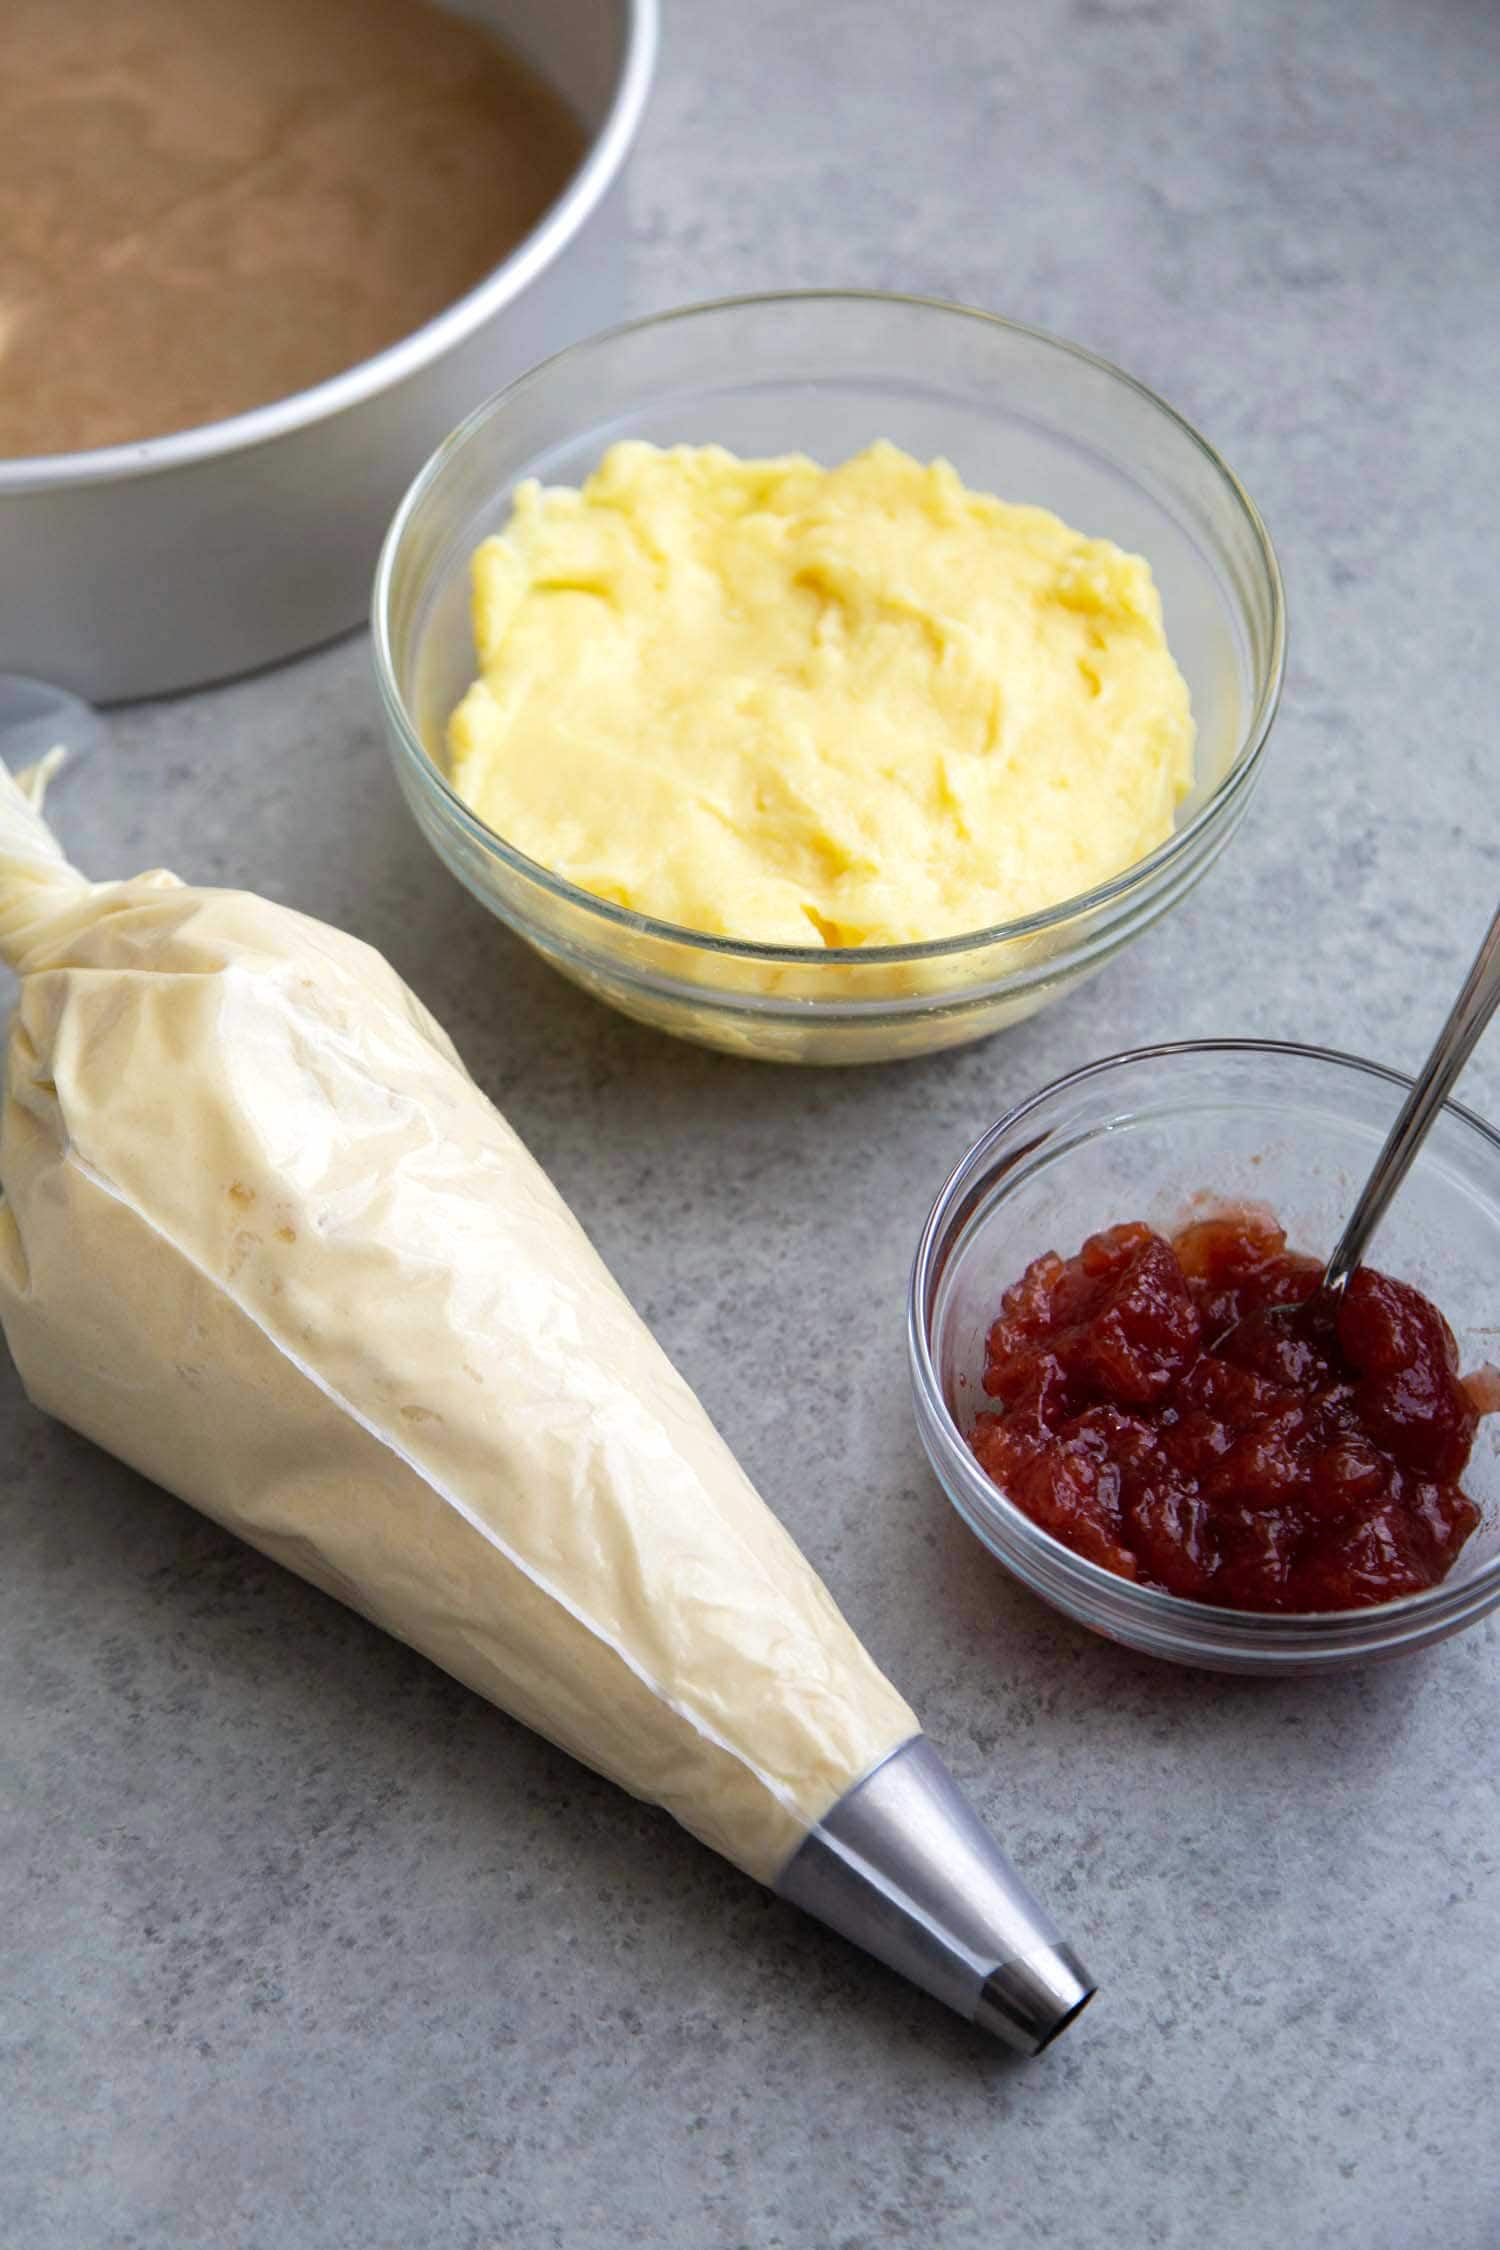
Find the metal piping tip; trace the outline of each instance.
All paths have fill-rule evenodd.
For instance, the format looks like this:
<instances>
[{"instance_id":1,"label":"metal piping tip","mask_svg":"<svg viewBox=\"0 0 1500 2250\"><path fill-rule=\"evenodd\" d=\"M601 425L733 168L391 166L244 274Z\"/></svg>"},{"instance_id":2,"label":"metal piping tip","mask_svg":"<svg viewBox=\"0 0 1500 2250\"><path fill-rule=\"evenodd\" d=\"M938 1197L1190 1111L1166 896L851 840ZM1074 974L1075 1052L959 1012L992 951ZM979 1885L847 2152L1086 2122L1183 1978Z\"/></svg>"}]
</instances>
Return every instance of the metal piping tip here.
<instances>
[{"instance_id":1,"label":"metal piping tip","mask_svg":"<svg viewBox=\"0 0 1500 2250\"><path fill-rule=\"evenodd\" d=\"M842 1796L794 1854L775 1886L777 1892L984 2029L1028 2056L1040 2053L1084 2007L1097 1988L1018 1878L925 1737L919 1735L896 1751Z\"/></svg>"}]
</instances>

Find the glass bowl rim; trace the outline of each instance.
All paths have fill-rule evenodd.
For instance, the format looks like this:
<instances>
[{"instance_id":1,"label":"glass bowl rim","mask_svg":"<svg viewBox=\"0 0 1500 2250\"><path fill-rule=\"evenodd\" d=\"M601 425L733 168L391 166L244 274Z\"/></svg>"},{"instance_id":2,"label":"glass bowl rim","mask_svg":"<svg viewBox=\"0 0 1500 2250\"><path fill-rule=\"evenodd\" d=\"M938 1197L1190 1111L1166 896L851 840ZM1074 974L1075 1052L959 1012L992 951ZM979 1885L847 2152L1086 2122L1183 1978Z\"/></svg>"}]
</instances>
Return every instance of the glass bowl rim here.
<instances>
[{"instance_id":1,"label":"glass bowl rim","mask_svg":"<svg viewBox=\"0 0 1500 2250\"><path fill-rule=\"evenodd\" d=\"M1109 360L1050 332L965 304L913 293L868 290L811 289L752 293L696 301L598 331L551 355L479 404L433 453L403 495L382 544L373 582L370 620L376 677L394 748L468 841L569 907L623 934L687 947L714 957L775 968L826 963L844 968L944 960L1038 935L1123 900L1182 862L1188 862L1247 790L1258 770L1281 699L1286 659L1286 603L1280 566L1264 520L1239 479L1191 422L1155 392ZM523 854L473 813L423 746L397 681L389 629L393 579L410 520L458 452L521 394L537 388L565 363L640 333L710 316L808 304L897 306L978 322L1073 358L1134 393L1188 438L1248 525L1271 600L1270 648L1253 707L1228 770L1196 813L1152 852L1104 882L1032 914L955 936L897 945L846 947L788 946L731 938L654 918L591 893Z\"/></svg>"},{"instance_id":2,"label":"glass bowl rim","mask_svg":"<svg viewBox=\"0 0 1500 2250\"><path fill-rule=\"evenodd\" d=\"M1113 1053L1058 1076L1006 1112L972 1144L943 1182L919 1238L908 1287L907 1341L913 1385L926 1416L922 1435L938 1442L947 1474L938 1471L947 1498L985 1547L1009 1569L1011 1560L985 1538L947 1482L950 1473L981 1514L996 1513L1023 1546L1031 1546L1093 1609L1117 1606L1146 1626L1177 1627L1182 1640L1199 1645L1213 1641L1297 1644L1318 1639L1359 1643L1380 1640L1385 1621L1400 1625L1471 1609L1475 1598L1500 1581L1500 1552L1464 1579L1447 1578L1414 1594L1352 1609L1286 1612L1245 1609L1202 1602L1121 1577L1069 1547L1039 1525L979 1468L959 1432L932 1358L925 1309L939 1242L958 1198L988 1167L1001 1140L1042 1106L1084 1084L1136 1064L1215 1055L1294 1058L1377 1079L1406 1094L1413 1080L1388 1065L1319 1044L1248 1038L1212 1038L1152 1043ZM1442 1108L1485 1141L1500 1160L1500 1132L1467 1106L1449 1098Z\"/></svg>"}]
</instances>

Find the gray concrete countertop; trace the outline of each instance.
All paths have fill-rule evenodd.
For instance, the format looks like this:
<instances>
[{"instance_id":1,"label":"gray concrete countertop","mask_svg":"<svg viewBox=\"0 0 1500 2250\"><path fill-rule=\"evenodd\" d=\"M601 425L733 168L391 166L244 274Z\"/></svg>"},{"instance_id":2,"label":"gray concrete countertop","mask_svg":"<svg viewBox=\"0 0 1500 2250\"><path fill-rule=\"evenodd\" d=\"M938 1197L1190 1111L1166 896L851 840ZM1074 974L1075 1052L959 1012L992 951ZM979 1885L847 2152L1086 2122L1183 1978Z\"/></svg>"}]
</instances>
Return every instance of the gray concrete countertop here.
<instances>
[{"instance_id":1,"label":"gray concrete countertop","mask_svg":"<svg viewBox=\"0 0 1500 2250\"><path fill-rule=\"evenodd\" d=\"M383 946L565 1191L631 1294L1105 1985L1092 2012L1039 2064L1019 2065L428 1666L31 1410L1 1370L0 1806L0 2241L16 2250L568 2250L587 2245L866 2250L885 2244L1187 2250L1484 2250L1500 2241L1499 1635L1494 1624L1384 1671L1282 1688L1173 1672L1069 1627L992 1566L940 1499L920 1456L906 1396L901 1293L918 1226L946 1168L1009 1099L1121 1043L1214 1032L1282 1034L1415 1061L1497 895L1494 463L1500 452L1493 125L1500 99L1500 17L1487 0L820 0L674 0L654 106L631 184L638 307L766 286L849 283L952 294L1069 335L1126 365L1199 422L1264 507L1289 579L1293 657L1265 784L1237 845L1178 917L1067 1005L964 1054L867 1073L776 1073L680 1047L608 1015L538 965L440 872L397 802L361 639L224 690L116 715L113 753L58 791L57 818L82 863L103 874L159 862L290 900ZM1500 1046L1492 1039L1465 1086L1479 1108L1500 1109Z\"/></svg>"}]
</instances>

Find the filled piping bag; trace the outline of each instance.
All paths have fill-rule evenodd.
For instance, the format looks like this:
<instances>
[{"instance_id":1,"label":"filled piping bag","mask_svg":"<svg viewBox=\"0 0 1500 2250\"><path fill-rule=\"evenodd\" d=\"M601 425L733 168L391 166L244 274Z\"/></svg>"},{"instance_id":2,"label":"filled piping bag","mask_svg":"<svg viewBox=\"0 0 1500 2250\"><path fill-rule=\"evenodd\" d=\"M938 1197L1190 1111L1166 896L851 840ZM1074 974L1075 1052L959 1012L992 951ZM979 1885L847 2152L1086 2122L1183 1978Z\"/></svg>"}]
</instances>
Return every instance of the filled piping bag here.
<instances>
[{"instance_id":1,"label":"filled piping bag","mask_svg":"<svg viewBox=\"0 0 1500 2250\"><path fill-rule=\"evenodd\" d=\"M1035 2052L1083 2005L1091 1989L813 1573L613 1281L559 1195L384 958L344 933L249 894L187 887L165 872L94 885L68 865L40 814L41 776L22 786L0 767L0 958L18 973L0 1136L0 1322L31 1400L409 1644L971 2018Z\"/></svg>"}]
</instances>

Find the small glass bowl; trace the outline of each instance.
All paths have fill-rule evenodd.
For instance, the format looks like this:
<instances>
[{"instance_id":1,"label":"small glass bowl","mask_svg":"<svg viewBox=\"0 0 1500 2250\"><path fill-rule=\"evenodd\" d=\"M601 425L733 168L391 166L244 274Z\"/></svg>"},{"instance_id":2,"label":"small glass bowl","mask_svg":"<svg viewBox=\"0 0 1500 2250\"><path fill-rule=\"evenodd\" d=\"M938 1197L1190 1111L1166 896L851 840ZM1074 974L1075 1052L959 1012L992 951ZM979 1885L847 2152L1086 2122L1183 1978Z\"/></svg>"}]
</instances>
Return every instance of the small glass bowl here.
<instances>
[{"instance_id":1,"label":"small glass bowl","mask_svg":"<svg viewBox=\"0 0 1500 2250\"><path fill-rule=\"evenodd\" d=\"M1283 662L1283 597L1275 556L1253 505L1216 454L1178 415L1130 378L1075 347L988 315L929 301L880 295L810 294L714 303L661 316L572 346L479 408L424 468L395 517L378 566L372 607L375 661L397 775L416 821L446 866L486 905L564 973L625 1013L701 1043L763 1058L820 1063L900 1058L975 1039L1029 1015L1091 973L1184 897L1226 845L1244 812L1278 700ZM832 464L883 436L921 458L946 455L969 485L1051 508L1081 529L1146 555L1161 589L1170 644L1189 685L1198 729L1198 777L1169 841L1120 876L1055 908L956 939L877 949L797 948L731 941L659 922L585 892L516 851L468 810L445 777L444 729L476 669L470 628L469 565L474 547L504 524L517 482L580 483L616 439L722 444L744 456L802 450Z\"/></svg>"},{"instance_id":2,"label":"small glass bowl","mask_svg":"<svg viewBox=\"0 0 1500 2250\"><path fill-rule=\"evenodd\" d=\"M938 1196L919 1245L910 1288L909 1342L919 1433L942 1487L977 1537L1026 1585L1076 1621L1143 1652L1215 1670L1258 1673L1327 1672L1421 1648L1471 1624L1500 1604L1500 1416L1482 1420L1464 1484L1483 1519L1446 1580L1425 1592L1361 1610L1284 1615L1219 1608L1132 1583L1073 1553L1013 1504L977 1464L963 1437L988 1402L982 1389L985 1337L1005 1288L1044 1250L1071 1256L1092 1231L1140 1217L1168 1232L1219 1203L1261 1203L1277 1214L1294 1249L1326 1257L1410 1084L1378 1064L1315 1048L1225 1040L1162 1046L1118 1055L1068 1075L1010 1112L972 1147ZM1500 1324L1500 1136L1470 1111L1446 1105L1380 1231L1374 1262L1431 1295L1453 1326L1466 1370L1491 1358Z\"/></svg>"}]
</instances>

